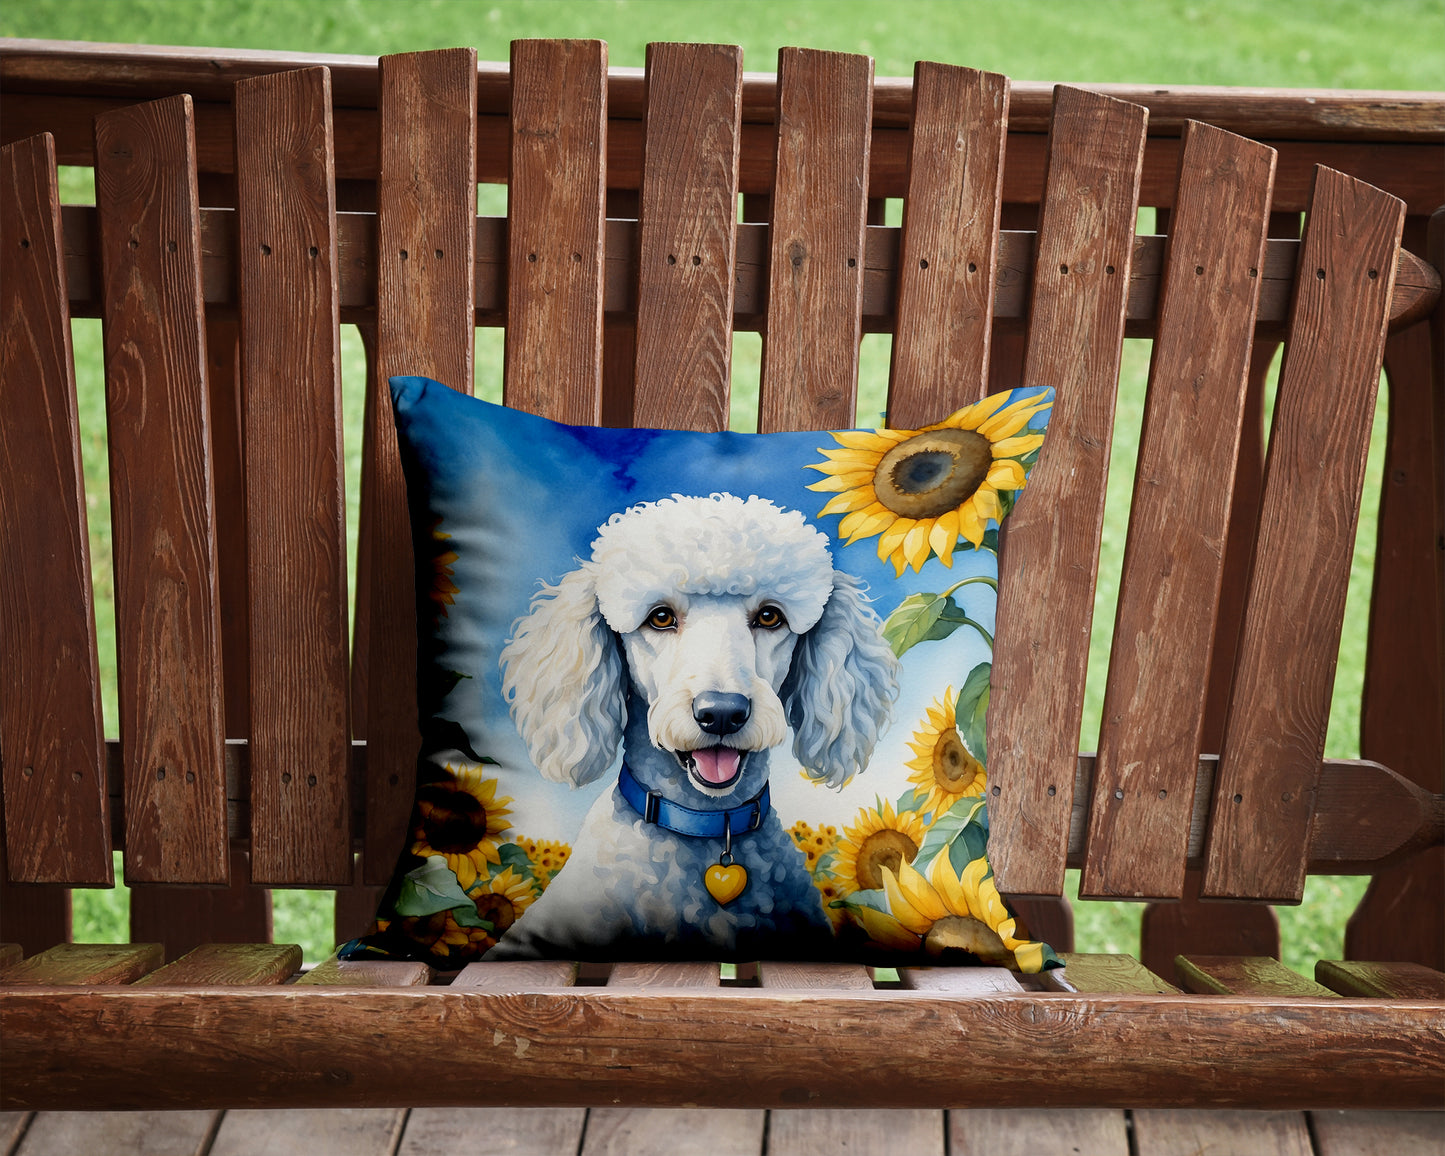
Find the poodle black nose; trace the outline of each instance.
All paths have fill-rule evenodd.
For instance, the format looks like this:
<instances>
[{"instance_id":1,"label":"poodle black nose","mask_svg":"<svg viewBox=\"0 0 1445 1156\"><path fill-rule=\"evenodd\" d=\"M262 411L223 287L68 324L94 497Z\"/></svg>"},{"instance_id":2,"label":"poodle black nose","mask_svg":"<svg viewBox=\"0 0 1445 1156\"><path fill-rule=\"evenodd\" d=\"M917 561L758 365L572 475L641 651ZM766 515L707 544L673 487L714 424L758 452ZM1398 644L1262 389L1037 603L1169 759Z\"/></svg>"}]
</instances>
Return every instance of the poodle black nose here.
<instances>
[{"instance_id":1,"label":"poodle black nose","mask_svg":"<svg viewBox=\"0 0 1445 1156\"><path fill-rule=\"evenodd\" d=\"M714 692L704 692L695 696L693 703L693 716L701 730L709 734L721 736L735 733L747 723L751 712L750 700L742 694Z\"/></svg>"}]
</instances>

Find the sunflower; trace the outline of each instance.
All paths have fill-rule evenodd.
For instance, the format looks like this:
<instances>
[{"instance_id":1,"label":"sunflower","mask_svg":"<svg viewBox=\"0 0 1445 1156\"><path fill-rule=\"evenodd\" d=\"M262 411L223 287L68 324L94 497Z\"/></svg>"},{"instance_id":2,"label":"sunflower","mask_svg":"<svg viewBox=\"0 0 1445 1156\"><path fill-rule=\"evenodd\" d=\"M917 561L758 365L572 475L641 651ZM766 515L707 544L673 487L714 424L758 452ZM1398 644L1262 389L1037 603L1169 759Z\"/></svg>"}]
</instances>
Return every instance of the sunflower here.
<instances>
[{"instance_id":1,"label":"sunflower","mask_svg":"<svg viewBox=\"0 0 1445 1156\"><path fill-rule=\"evenodd\" d=\"M487 874L490 864L500 865L496 836L509 829L510 797L496 798L497 780L483 779L481 767L457 769L447 764L451 778L422 785L417 792L411 853L420 857L443 855L463 888L469 888L479 876Z\"/></svg>"},{"instance_id":2,"label":"sunflower","mask_svg":"<svg viewBox=\"0 0 1445 1156\"><path fill-rule=\"evenodd\" d=\"M476 885L467 892L474 900L479 917L493 924L493 936L498 939L536 899L537 895L529 881L523 876L515 874L510 866L489 878L479 878Z\"/></svg>"},{"instance_id":3,"label":"sunflower","mask_svg":"<svg viewBox=\"0 0 1445 1156\"><path fill-rule=\"evenodd\" d=\"M459 964L480 958L483 953L496 943L496 935L483 928L467 927L458 923L451 910L447 910L427 916L405 918L401 920L402 931L409 938L425 947L432 956L454 959Z\"/></svg>"},{"instance_id":4,"label":"sunflower","mask_svg":"<svg viewBox=\"0 0 1445 1156\"><path fill-rule=\"evenodd\" d=\"M860 890L873 890L883 887L883 867L890 867L896 871L900 863L911 863L924 839L926 829L919 815L911 810L896 814L891 803L879 802L875 809L861 808L854 825L847 829L843 838L837 845L837 855L831 870L839 881L844 895Z\"/></svg>"},{"instance_id":5,"label":"sunflower","mask_svg":"<svg viewBox=\"0 0 1445 1156\"><path fill-rule=\"evenodd\" d=\"M807 871L816 873L821 858L837 847L838 835L836 827L830 825L822 826L815 831L806 821L798 820L788 831L797 849L805 856Z\"/></svg>"},{"instance_id":6,"label":"sunflower","mask_svg":"<svg viewBox=\"0 0 1445 1156\"><path fill-rule=\"evenodd\" d=\"M1028 471L1019 459L1042 446L1043 434L1024 432L1031 418L1052 405L1049 393L1033 393L1005 405L1011 395L1006 391L958 411L942 422L919 430L842 431L831 434L841 448L820 451L829 461L808 466L828 476L808 488L834 494L819 515L844 514L838 529L848 543L879 534L878 558L892 561L899 576L907 565L918 571L932 552L949 568L960 534L976 547L981 544L990 519L999 520L1004 512L999 494L1023 489Z\"/></svg>"},{"instance_id":7,"label":"sunflower","mask_svg":"<svg viewBox=\"0 0 1445 1156\"><path fill-rule=\"evenodd\" d=\"M985 767L965 746L956 728L954 692L950 686L942 699L935 699L909 742L916 756L905 764L913 771L908 781L928 796L919 811L931 812L935 820L962 797L982 796L986 785Z\"/></svg>"},{"instance_id":8,"label":"sunflower","mask_svg":"<svg viewBox=\"0 0 1445 1156\"><path fill-rule=\"evenodd\" d=\"M843 898L843 890L837 879L825 872L813 874L812 880L819 893L823 909L836 931L847 918L846 911L842 905L834 906L835 903Z\"/></svg>"},{"instance_id":9,"label":"sunflower","mask_svg":"<svg viewBox=\"0 0 1445 1156\"><path fill-rule=\"evenodd\" d=\"M523 837L516 840L527 856L529 864L539 884L544 887L566 863L570 855L570 846L564 843Z\"/></svg>"},{"instance_id":10,"label":"sunflower","mask_svg":"<svg viewBox=\"0 0 1445 1156\"><path fill-rule=\"evenodd\" d=\"M434 543L438 544L432 557L433 576L428 593L441 617L447 617L448 613L446 607L454 604L454 595L459 592L459 587L453 582L454 572L451 565L459 559L456 551L450 549L442 550L440 544L449 541L452 536L440 530L441 518L437 517L433 522L431 534Z\"/></svg>"}]
</instances>

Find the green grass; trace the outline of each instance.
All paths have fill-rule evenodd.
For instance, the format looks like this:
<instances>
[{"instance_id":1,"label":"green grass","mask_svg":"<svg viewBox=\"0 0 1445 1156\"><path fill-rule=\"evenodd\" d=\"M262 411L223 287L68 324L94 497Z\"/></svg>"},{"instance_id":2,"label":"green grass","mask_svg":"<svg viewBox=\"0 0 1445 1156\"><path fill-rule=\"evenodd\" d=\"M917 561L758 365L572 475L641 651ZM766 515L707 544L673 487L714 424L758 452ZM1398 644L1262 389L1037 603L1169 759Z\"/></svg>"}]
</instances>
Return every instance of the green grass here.
<instances>
[{"instance_id":1,"label":"green grass","mask_svg":"<svg viewBox=\"0 0 1445 1156\"><path fill-rule=\"evenodd\" d=\"M791 0L429 0L404 4L378 0L33 0L0 8L0 35L369 54L473 44L483 59L506 60L511 39L543 35L606 39L613 65L642 66L648 41L676 39L741 43L748 68L771 71L781 45L870 52L879 75L908 75L918 57L1001 71L1018 80L1420 89L1438 87L1445 70L1445 0L1195 0L1133 0L974 2L970 0ZM1125 350L1103 540L1081 746L1092 749L1097 732L1149 355L1147 342L1128 341ZM103 372L99 321L76 320L74 335L107 735L117 732ZM1361 520L1327 746L1331 758L1358 755L1358 716L1375 526L1374 499L1367 498ZM1343 924L1364 889L1364 879L1313 878L1302 907L1280 910L1285 962L1308 973L1314 959L1341 953ZM274 893L276 938L302 944L310 961L331 950L331 894L324 891ZM347 326L341 338L349 530L354 554L364 358L355 330ZM1088 902L1075 906L1080 951L1138 951L1139 906ZM113 891L75 892L76 939L113 942L127 939L128 895L121 885ZM753 429L761 344L757 334L738 334L734 354L733 428ZM889 338L871 335L862 342L859 423L875 422L886 397ZM477 331L477 393L499 400L502 353L500 330ZM1366 495L1378 494L1383 459L1383 394L1368 469ZM62 199L84 203L93 200L88 170L62 172ZM481 212L502 212L499 189L482 188ZM1070 872L1069 891L1077 899L1077 872Z\"/></svg>"}]
</instances>

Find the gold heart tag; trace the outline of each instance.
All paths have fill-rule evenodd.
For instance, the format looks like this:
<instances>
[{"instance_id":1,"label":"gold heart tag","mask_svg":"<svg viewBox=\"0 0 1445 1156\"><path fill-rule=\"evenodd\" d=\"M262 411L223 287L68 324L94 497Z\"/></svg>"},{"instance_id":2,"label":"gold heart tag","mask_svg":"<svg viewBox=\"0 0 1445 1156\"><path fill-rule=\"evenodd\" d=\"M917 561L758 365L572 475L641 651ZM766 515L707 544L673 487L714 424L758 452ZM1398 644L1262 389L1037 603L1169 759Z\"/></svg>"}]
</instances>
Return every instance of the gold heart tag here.
<instances>
[{"instance_id":1,"label":"gold heart tag","mask_svg":"<svg viewBox=\"0 0 1445 1156\"><path fill-rule=\"evenodd\" d=\"M706 889L720 905L726 905L738 897L746 887L748 878L746 869L737 863L727 865L715 864L707 868L704 879Z\"/></svg>"}]
</instances>

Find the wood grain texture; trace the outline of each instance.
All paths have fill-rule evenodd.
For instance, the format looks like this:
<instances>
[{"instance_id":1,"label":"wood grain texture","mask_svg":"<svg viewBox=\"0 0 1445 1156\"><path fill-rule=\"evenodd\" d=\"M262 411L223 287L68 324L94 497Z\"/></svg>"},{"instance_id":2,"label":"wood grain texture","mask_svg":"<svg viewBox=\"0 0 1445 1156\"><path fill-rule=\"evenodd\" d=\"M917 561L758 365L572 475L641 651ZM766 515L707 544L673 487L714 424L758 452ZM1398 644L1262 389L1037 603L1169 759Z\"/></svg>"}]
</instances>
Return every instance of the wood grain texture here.
<instances>
[{"instance_id":1,"label":"wood grain texture","mask_svg":"<svg viewBox=\"0 0 1445 1156\"><path fill-rule=\"evenodd\" d=\"M1004 968L984 967L921 967L898 969L903 989L963 995L983 995L993 992L1015 992L1024 990L1013 973Z\"/></svg>"},{"instance_id":2,"label":"wood grain texture","mask_svg":"<svg viewBox=\"0 0 1445 1156\"><path fill-rule=\"evenodd\" d=\"M898 267L898 324L892 348L888 421L894 428L915 429L941 420L960 407L980 400L987 391L1004 155L1008 120L1009 80L1002 75L920 61L914 68L912 129L909 144L909 170Z\"/></svg>"},{"instance_id":3,"label":"wood grain texture","mask_svg":"<svg viewBox=\"0 0 1445 1156\"><path fill-rule=\"evenodd\" d=\"M461 48L383 57L380 64L381 133L377 225L377 306L376 365L367 395L362 506L368 519L367 724L368 749L364 881L384 885L402 847L415 784L415 765L420 742L417 715L417 606L410 520L387 379L394 375L424 375L467 394L472 389L476 183L476 50Z\"/></svg>"},{"instance_id":4,"label":"wood grain texture","mask_svg":"<svg viewBox=\"0 0 1445 1156\"><path fill-rule=\"evenodd\" d=\"M1184 990L1199 993L1326 996L1330 994L1329 990L1289 969L1273 957L1209 956L1181 956L1176 959L1176 971Z\"/></svg>"},{"instance_id":5,"label":"wood grain texture","mask_svg":"<svg viewBox=\"0 0 1445 1156\"><path fill-rule=\"evenodd\" d=\"M1188 824L1203 727L1211 643L1220 591L1234 470L1245 412L1255 308L1265 250L1274 150L1195 122L1185 130L1178 197L1171 218L1162 289L1097 753L1088 852L1079 890L1082 898L1179 898L1183 895Z\"/></svg>"},{"instance_id":6,"label":"wood grain texture","mask_svg":"<svg viewBox=\"0 0 1445 1156\"><path fill-rule=\"evenodd\" d=\"M515 1153L519 1156L575 1156L579 1149L587 1114L583 1108L423 1108L410 1111L396 1156L434 1156L438 1153L473 1151L479 1144L496 1153Z\"/></svg>"},{"instance_id":7,"label":"wood grain texture","mask_svg":"<svg viewBox=\"0 0 1445 1156\"><path fill-rule=\"evenodd\" d=\"M1080 995L1044 992L965 999L911 991L811 995L736 989L679 993L600 988L521 995L428 988L286 987L208 990L199 1004L159 989L14 989L0 998L0 1110L68 1108L83 1091L91 1107L348 1106L402 1101L417 1107L453 1104L611 1105L619 1095L638 1106L871 1107L1036 1106L1041 1076L1056 1107L1099 1106L1124 1097L1138 1107L1179 1105L1301 1108L1325 1099L1342 1107L1434 1107L1445 1068L1438 1002L1134 994ZM958 1040L969 1041L970 1079L958 1079ZM858 1040L867 1040L871 1065L858 1069Z\"/></svg>"},{"instance_id":8,"label":"wood grain texture","mask_svg":"<svg viewBox=\"0 0 1445 1156\"><path fill-rule=\"evenodd\" d=\"M479 963L468 964L452 981L450 987L457 988L475 987L491 991L529 991L541 988L570 987L575 984L579 966L574 962L541 960Z\"/></svg>"},{"instance_id":9,"label":"wood grain texture","mask_svg":"<svg viewBox=\"0 0 1445 1156\"><path fill-rule=\"evenodd\" d=\"M949 1114L949 1151L955 1156L1036 1156L1044 1152L1077 1153L1081 1156L1131 1156L1127 1122L1123 1111L1100 1109L1012 1109L975 1108L951 1110Z\"/></svg>"},{"instance_id":10,"label":"wood grain texture","mask_svg":"<svg viewBox=\"0 0 1445 1156\"><path fill-rule=\"evenodd\" d=\"M1317 1110L1309 1113L1317 1156L1397 1156L1404 1153L1417 1153L1421 1156L1438 1156L1445 1147L1445 1112L1390 1112Z\"/></svg>"},{"instance_id":11,"label":"wood grain texture","mask_svg":"<svg viewBox=\"0 0 1445 1156\"><path fill-rule=\"evenodd\" d=\"M71 1156L78 1153L107 1153L116 1156L206 1156L222 1115L220 1111L140 1112L93 1112L72 1111L37 1113L14 1156Z\"/></svg>"},{"instance_id":12,"label":"wood grain texture","mask_svg":"<svg viewBox=\"0 0 1445 1156\"><path fill-rule=\"evenodd\" d=\"M424 963L409 961L341 961L334 955L304 974L296 981L297 985L328 987L425 987L432 981L432 969Z\"/></svg>"},{"instance_id":13,"label":"wood grain texture","mask_svg":"<svg viewBox=\"0 0 1445 1156\"><path fill-rule=\"evenodd\" d=\"M396 1108L354 1108L350 1109L271 1111L231 1110L225 1114L208 1156L251 1156L256 1153L304 1153L308 1156L393 1156L408 1113Z\"/></svg>"},{"instance_id":14,"label":"wood grain texture","mask_svg":"<svg viewBox=\"0 0 1445 1156\"><path fill-rule=\"evenodd\" d=\"M1006 894L1058 894L1062 892L1073 764L1078 741L1093 598L1147 113L1142 108L1060 85L1051 126L1048 178L1039 223L1023 384L1056 388L1048 442L1024 496L1009 518L1006 548L1001 559L989 726L991 856L999 889Z\"/></svg>"},{"instance_id":15,"label":"wood grain texture","mask_svg":"<svg viewBox=\"0 0 1445 1156\"><path fill-rule=\"evenodd\" d=\"M743 51L735 46L650 44L647 50L647 107L639 220L636 295L637 328L632 423L639 428L722 430L728 426L737 213L737 184Z\"/></svg>"},{"instance_id":16,"label":"wood grain texture","mask_svg":"<svg viewBox=\"0 0 1445 1156\"><path fill-rule=\"evenodd\" d=\"M1340 994L1395 999L1416 999L1445 1000L1445 973L1415 963L1338 961L1321 960L1316 963L1315 978L1323 985Z\"/></svg>"},{"instance_id":17,"label":"wood grain texture","mask_svg":"<svg viewBox=\"0 0 1445 1156\"><path fill-rule=\"evenodd\" d=\"M772 194L766 331L764 335L758 431L845 428L854 424L863 279L873 67L870 57L787 48L779 52L776 181Z\"/></svg>"},{"instance_id":18,"label":"wood grain texture","mask_svg":"<svg viewBox=\"0 0 1445 1156\"><path fill-rule=\"evenodd\" d=\"M720 985L720 967L715 963L683 963L621 962L613 965L606 985L610 988L711 988Z\"/></svg>"},{"instance_id":19,"label":"wood grain texture","mask_svg":"<svg viewBox=\"0 0 1445 1156\"><path fill-rule=\"evenodd\" d=\"M666 1108L638 1109L598 1107L587 1112L585 1139L580 1149L581 1156L753 1156L763 1151L767 1113L757 1110L731 1109Z\"/></svg>"},{"instance_id":20,"label":"wood grain texture","mask_svg":"<svg viewBox=\"0 0 1445 1156\"><path fill-rule=\"evenodd\" d=\"M15 1150L19 1141L34 1119L34 1113L20 1112L0 1112L0 1149L9 1155Z\"/></svg>"},{"instance_id":21,"label":"wood grain texture","mask_svg":"<svg viewBox=\"0 0 1445 1156\"><path fill-rule=\"evenodd\" d=\"M873 991L873 981L867 969L861 965L845 964L819 964L782 961L773 962L763 961L758 964L758 983L761 988L816 990L844 990Z\"/></svg>"},{"instance_id":22,"label":"wood grain texture","mask_svg":"<svg viewBox=\"0 0 1445 1156\"><path fill-rule=\"evenodd\" d=\"M281 983L300 970L302 959L301 948L293 944L269 944L212 943L204 945L136 981L138 986L189 986L271 984Z\"/></svg>"},{"instance_id":23,"label":"wood grain texture","mask_svg":"<svg viewBox=\"0 0 1445 1156\"><path fill-rule=\"evenodd\" d=\"M126 879L225 884L229 865L225 820L224 717L219 596L204 308L201 296L199 212L191 99L180 96L107 114L96 121L96 193L104 271L104 333L120 727L126 773Z\"/></svg>"},{"instance_id":24,"label":"wood grain texture","mask_svg":"<svg viewBox=\"0 0 1445 1156\"><path fill-rule=\"evenodd\" d=\"M68 943L49 948L5 969L0 974L0 985L12 986L128 984L164 963L161 944L78 944Z\"/></svg>"},{"instance_id":25,"label":"wood grain texture","mask_svg":"<svg viewBox=\"0 0 1445 1156\"><path fill-rule=\"evenodd\" d=\"M1437 845L1408 860L1383 866L1371 881L1359 906L1346 924L1345 956L1356 959L1402 958L1445 970L1445 933L1441 911L1445 906L1445 849Z\"/></svg>"},{"instance_id":26,"label":"wood grain texture","mask_svg":"<svg viewBox=\"0 0 1445 1156\"><path fill-rule=\"evenodd\" d=\"M1132 1112L1135 1149L1139 1156L1173 1156L1180 1153L1228 1152L1233 1156L1313 1156L1307 1124L1303 1112L1230 1112L1195 1110L1144 1110Z\"/></svg>"},{"instance_id":27,"label":"wood grain texture","mask_svg":"<svg viewBox=\"0 0 1445 1156\"><path fill-rule=\"evenodd\" d=\"M0 285L0 463L0 666L8 672L0 707L0 746L4 749L5 840L9 877L14 881L111 885L113 880L87 524L53 142L47 134L6 145L0 152L0 248L6 269Z\"/></svg>"},{"instance_id":28,"label":"wood grain texture","mask_svg":"<svg viewBox=\"0 0 1445 1156\"><path fill-rule=\"evenodd\" d=\"M167 959L174 960L204 943L269 942L273 934L271 891L251 884L249 858L244 848L234 844L230 847L231 881L227 887L188 886L165 883L130 885L130 939L134 942L161 942Z\"/></svg>"},{"instance_id":29,"label":"wood grain texture","mask_svg":"<svg viewBox=\"0 0 1445 1156\"><path fill-rule=\"evenodd\" d=\"M767 1148L769 1156L807 1156L827 1152L842 1153L905 1152L913 1156L943 1156L945 1151L944 1116L942 1112L916 1109L843 1109L775 1110L769 1114Z\"/></svg>"},{"instance_id":30,"label":"wood grain texture","mask_svg":"<svg viewBox=\"0 0 1445 1156\"><path fill-rule=\"evenodd\" d=\"M1125 992L1166 993L1179 992L1179 988L1159 977L1131 956L1119 954L1087 953L1064 953L1059 957L1064 961L1066 976L1073 989L1081 993L1121 993Z\"/></svg>"},{"instance_id":31,"label":"wood grain texture","mask_svg":"<svg viewBox=\"0 0 1445 1156\"><path fill-rule=\"evenodd\" d=\"M245 81L236 87L237 209L245 434L251 646L251 717L252 878L265 884L350 882L348 642L336 277L336 247L329 76L314 69Z\"/></svg>"},{"instance_id":32,"label":"wood grain texture","mask_svg":"<svg viewBox=\"0 0 1445 1156\"><path fill-rule=\"evenodd\" d=\"M1405 209L1401 201L1341 174L1321 168L1302 246L1301 265L1267 457L1259 530L1215 795L1203 895L1298 902L1302 896L1313 796L1319 773L1374 402L1383 351L1388 303Z\"/></svg>"},{"instance_id":33,"label":"wood grain texture","mask_svg":"<svg viewBox=\"0 0 1445 1156\"><path fill-rule=\"evenodd\" d=\"M607 46L599 41L514 41L511 56L511 143L508 194L508 282L503 401L508 405L571 424L596 424L600 418L607 116L606 93Z\"/></svg>"},{"instance_id":34,"label":"wood grain texture","mask_svg":"<svg viewBox=\"0 0 1445 1156\"><path fill-rule=\"evenodd\" d=\"M1193 859L1185 877L1183 898L1176 901L1146 904L1141 920L1141 962L1158 975L1173 976L1178 955L1207 954L1280 957L1281 948L1279 918L1271 906L1255 903L1227 903L1201 900L1202 874L1198 859ZM1360 824L1360 812L1345 821ZM1202 848L1204 830L1201 826L1198 831Z\"/></svg>"},{"instance_id":35,"label":"wood grain texture","mask_svg":"<svg viewBox=\"0 0 1445 1156\"><path fill-rule=\"evenodd\" d=\"M5 877L5 872L0 870L0 939L18 945L27 953L33 954L55 944L71 940L71 891L61 885L11 883Z\"/></svg>"}]
</instances>

